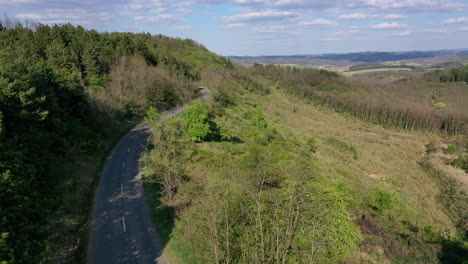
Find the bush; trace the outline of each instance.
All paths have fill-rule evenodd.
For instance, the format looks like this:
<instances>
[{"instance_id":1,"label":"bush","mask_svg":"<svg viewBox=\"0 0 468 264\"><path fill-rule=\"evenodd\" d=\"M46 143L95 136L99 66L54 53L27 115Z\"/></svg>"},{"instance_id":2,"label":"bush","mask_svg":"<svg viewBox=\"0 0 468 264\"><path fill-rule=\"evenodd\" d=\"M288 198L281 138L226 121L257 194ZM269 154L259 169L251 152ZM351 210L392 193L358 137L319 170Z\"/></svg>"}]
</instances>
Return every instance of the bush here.
<instances>
[{"instance_id":1,"label":"bush","mask_svg":"<svg viewBox=\"0 0 468 264\"><path fill-rule=\"evenodd\" d=\"M107 78L105 74L93 74L86 80L86 84L90 86L92 86L96 88L102 88L106 82L107 80Z\"/></svg>"},{"instance_id":2,"label":"bush","mask_svg":"<svg viewBox=\"0 0 468 264\"><path fill-rule=\"evenodd\" d=\"M307 142L307 144L311 152L316 153L318 147L317 144L316 139L314 137L310 137Z\"/></svg>"},{"instance_id":3,"label":"bush","mask_svg":"<svg viewBox=\"0 0 468 264\"><path fill-rule=\"evenodd\" d=\"M377 211L381 212L385 209L391 209L395 206L397 201L393 194L385 191L375 187L374 192L374 203L377 210Z\"/></svg>"},{"instance_id":4,"label":"bush","mask_svg":"<svg viewBox=\"0 0 468 264\"><path fill-rule=\"evenodd\" d=\"M359 157L359 153L356 147L350 143L344 142L334 138L329 138L328 141L331 144L345 151L351 152L353 155L353 159L357 160Z\"/></svg>"},{"instance_id":5,"label":"bush","mask_svg":"<svg viewBox=\"0 0 468 264\"><path fill-rule=\"evenodd\" d=\"M459 149L459 143L456 142L451 144L445 149L443 150L444 154L455 154Z\"/></svg>"},{"instance_id":6,"label":"bush","mask_svg":"<svg viewBox=\"0 0 468 264\"><path fill-rule=\"evenodd\" d=\"M183 119L187 122L187 134L189 138L193 141L198 142L202 141L208 136L211 131L210 125L208 117L208 111L205 104L198 102L186 108L183 115Z\"/></svg>"},{"instance_id":7,"label":"bush","mask_svg":"<svg viewBox=\"0 0 468 264\"><path fill-rule=\"evenodd\" d=\"M160 115L157 110L156 108L151 106L146 113L145 121L155 130L160 120Z\"/></svg>"},{"instance_id":8,"label":"bush","mask_svg":"<svg viewBox=\"0 0 468 264\"><path fill-rule=\"evenodd\" d=\"M435 109L442 110L440 109L445 109L447 106L448 105L442 102L437 102L439 103L436 103L433 105Z\"/></svg>"}]
</instances>

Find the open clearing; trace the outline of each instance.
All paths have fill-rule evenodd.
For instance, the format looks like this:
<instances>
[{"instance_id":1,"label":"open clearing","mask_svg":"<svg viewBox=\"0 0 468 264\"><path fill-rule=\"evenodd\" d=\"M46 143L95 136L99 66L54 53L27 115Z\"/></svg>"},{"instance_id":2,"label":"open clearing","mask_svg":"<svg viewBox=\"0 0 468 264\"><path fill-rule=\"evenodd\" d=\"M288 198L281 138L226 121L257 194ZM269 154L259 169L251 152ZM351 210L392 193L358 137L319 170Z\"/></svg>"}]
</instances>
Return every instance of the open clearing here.
<instances>
[{"instance_id":1,"label":"open clearing","mask_svg":"<svg viewBox=\"0 0 468 264\"><path fill-rule=\"evenodd\" d=\"M371 72L388 71L409 71L412 69L406 68L381 68L377 69L370 69L354 71L346 72L342 72L343 75L347 76L351 76L359 74Z\"/></svg>"},{"instance_id":2,"label":"open clearing","mask_svg":"<svg viewBox=\"0 0 468 264\"><path fill-rule=\"evenodd\" d=\"M348 183L359 192L366 192L377 186L381 186L386 189L398 190L404 198L406 205L402 205L404 211L408 210L408 217L423 219L436 226L444 226L448 229L454 230L451 221L441 209L437 200L439 189L417 162L425 155L425 145L440 138L433 134L411 133L384 128L366 123L328 110L320 110L315 106L303 103L299 100L289 98L277 90L273 90L271 96L259 96L253 100L260 102L264 107L265 114L277 125L295 137L302 138L314 135L319 141L318 159L322 163L321 167L327 170L331 175L335 174L338 181L344 180ZM356 147L360 156L358 160L343 157L336 147L329 143L331 138L350 143ZM342 174L347 174L344 179Z\"/></svg>"}]
</instances>

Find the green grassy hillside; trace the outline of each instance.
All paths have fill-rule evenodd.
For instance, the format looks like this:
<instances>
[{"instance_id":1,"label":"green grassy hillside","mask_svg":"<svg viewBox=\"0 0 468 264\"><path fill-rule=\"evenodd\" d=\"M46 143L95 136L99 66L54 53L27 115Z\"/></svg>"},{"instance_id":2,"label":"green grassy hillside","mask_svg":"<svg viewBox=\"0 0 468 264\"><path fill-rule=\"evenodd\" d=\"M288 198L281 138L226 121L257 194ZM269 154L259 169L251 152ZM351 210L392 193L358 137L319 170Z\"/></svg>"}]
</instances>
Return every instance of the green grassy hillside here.
<instances>
[{"instance_id":1,"label":"green grassy hillside","mask_svg":"<svg viewBox=\"0 0 468 264\"><path fill-rule=\"evenodd\" d=\"M193 123L183 115L155 130L154 149L144 157L144 177L148 193L160 192L160 196L150 198L155 213L155 222L163 232L167 250L175 263L364 263L461 263L467 257L466 230L466 195L456 179L464 171L455 169L430 153L428 144L436 145L449 140L460 140L466 144L465 136L448 137L442 134L389 128L359 120L348 114L335 112L320 100L314 102L314 97L296 97L287 94L291 91L271 79L246 77L237 72L212 73L200 82L212 89L215 95L212 101L196 107L204 107L209 114L203 116L210 125L210 134L194 141L187 134ZM314 75L317 83L325 81L330 77ZM296 74L296 84L308 82ZM287 78L276 74L276 79Z\"/></svg>"}]
</instances>

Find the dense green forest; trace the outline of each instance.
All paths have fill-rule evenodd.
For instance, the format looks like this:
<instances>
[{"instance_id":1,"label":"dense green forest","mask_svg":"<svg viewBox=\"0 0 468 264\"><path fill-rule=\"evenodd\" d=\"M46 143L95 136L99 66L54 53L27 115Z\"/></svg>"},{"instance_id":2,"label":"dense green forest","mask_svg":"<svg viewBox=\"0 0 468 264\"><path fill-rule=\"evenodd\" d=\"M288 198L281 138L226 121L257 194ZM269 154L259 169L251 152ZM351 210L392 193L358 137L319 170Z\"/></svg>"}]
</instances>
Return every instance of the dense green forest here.
<instances>
[{"instance_id":1,"label":"dense green forest","mask_svg":"<svg viewBox=\"0 0 468 264\"><path fill-rule=\"evenodd\" d=\"M0 263L44 263L50 253L49 236L58 231L51 228L48 217L60 211L69 210L77 205L64 205L61 192L72 192L78 183L72 184L71 189L64 190L59 188L63 182L73 181L72 175L65 174L66 170L59 165L79 162L83 157L103 150L105 139L115 133L122 122L142 115L149 106L162 110L188 100L196 95L197 90L193 82L198 79L202 69L208 64L213 67L233 68L230 61L208 52L204 47L191 40L174 39L146 34L114 33L103 33L69 25L56 26L36 25L27 27L7 19L0 24L0 118L1 122L0 195L1 206L0 213ZM82 210L78 213L86 218L86 206L78 208ZM80 196L80 204L87 201L87 196Z\"/></svg>"},{"instance_id":2,"label":"dense green forest","mask_svg":"<svg viewBox=\"0 0 468 264\"><path fill-rule=\"evenodd\" d=\"M112 145L108 138L117 138L132 121L141 122L146 112L154 131L152 150L143 157L145 192L157 216L163 242L180 263L438 263L460 263L466 255L466 195L435 163L437 156L428 155L422 142L454 141L457 148L449 153L451 162L466 154L467 88L465 83L446 83L441 79L425 76L418 79L388 84L363 83L326 70L299 69L260 65L248 68L234 65L226 58L213 54L195 41L143 34L98 32L67 24L58 26L36 25L25 26L6 19L0 23L0 202L0 263L55 263L61 247L66 247L65 262L79 262L80 230L84 229L93 188L94 174L89 175L90 181L79 181L71 171L88 156L97 164ZM183 114L164 123L155 122L157 113L174 106L187 103L197 96L199 85L211 90L212 100L191 104ZM73 226L68 234L57 229L58 223ZM67 245L61 241L66 236L71 238ZM442 73L451 76L453 70Z\"/></svg>"}]
</instances>

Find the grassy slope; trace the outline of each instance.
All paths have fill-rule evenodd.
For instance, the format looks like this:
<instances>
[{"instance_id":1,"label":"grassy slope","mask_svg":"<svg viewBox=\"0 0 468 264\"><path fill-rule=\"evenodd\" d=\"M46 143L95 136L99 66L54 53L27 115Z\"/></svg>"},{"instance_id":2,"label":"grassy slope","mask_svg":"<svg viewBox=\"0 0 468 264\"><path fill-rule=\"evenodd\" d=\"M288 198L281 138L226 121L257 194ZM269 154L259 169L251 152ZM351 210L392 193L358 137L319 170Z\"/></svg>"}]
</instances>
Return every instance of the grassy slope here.
<instances>
[{"instance_id":1,"label":"grassy slope","mask_svg":"<svg viewBox=\"0 0 468 264\"><path fill-rule=\"evenodd\" d=\"M253 99L264 106L266 116L285 131L298 138L306 138L312 134L318 139L319 149L316 154L322 170L326 171L338 184L343 183L349 187L350 197L350 210L358 216L364 215L368 218L372 215L370 222L359 222L366 237L360 252L356 252L349 260L353 263L361 263L367 261L371 263L384 263L389 261L388 256L396 263L411 263L419 261L426 257L434 259L435 255L430 246L404 250L400 256L393 254L404 249L394 243L388 243L383 237L388 236L403 244L419 241L427 241L431 235L423 232L423 228L432 228L438 232L455 234L456 228L437 199L441 192L437 184L418 163L424 155L426 150L425 145L434 140L441 140L438 136L431 134L411 133L387 129L359 121L324 109L320 110L316 107L285 96L280 91L273 91L272 95ZM394 194L398 201L395 207L377 215L372 208L373 188L378 188ZM342 151L330 138L350 143L358 149L359 157L356 161L349 155L343 155ZM410 231L415 227L421 231L416 232ZM433 244L434 250L439 247ZM369 228L374 222L376 226ZM378 233L383 231L384 235Z\"/></svg>"},{"instance_id":2,"label":"grassy slope","mask_svg":"<svg viewBox=\"0 0 468 264\"><path fill-rule=\"evenodd\" d=\"M454 234L455 227L437 200L440 191L436 184L417 163L425 154L425 145L439 136L389 130L313 106L288 97L278 90L273 90L270 95L245 94L240 101L239 105L227 110L227 117L238 127L244 126L239 110L252 104L261 105L267 120L271 122L285 138L273 146L273 151L280 152L284 160L290 160L299 147L294 147L304 144L311 135L318 139L318 151L313 155L318 173L329 175L331 183L346 189L349 199L349 210L364 233L365 239L359 252L355 252L349 259L349 263L391 263L417 263L421 261L429 263L437 259L438 245L427 243L431 235L423 229L432 229L436 233ZM210 178L235 168L228 157L233 152L239 151L243 148L226 142L210 142L197 144L198 153L204 153L183 164L190 175L202 178L206 181ZM195 253L187 250L180 221L176 220L166 248L176 263L191 263L190 256ZM372 207L374 203L375 187L392 194L396 202L395 206L378 214ZM343 149L341 142L352 144L357 151L359 157L355 160L352 153ZM165 222L170 221L167 212L155 219Z\"/></svg>"}]
</instances>

